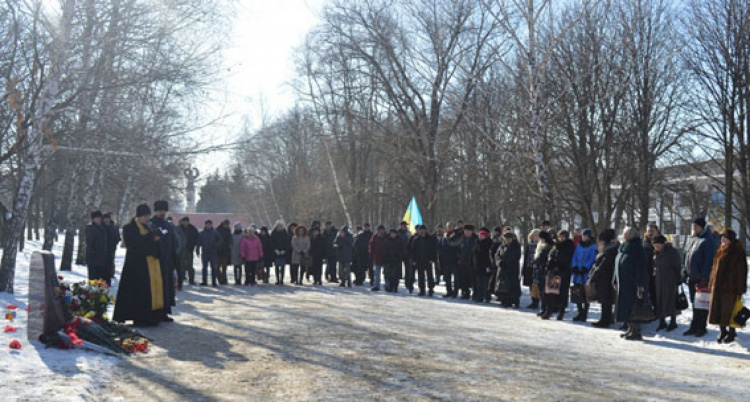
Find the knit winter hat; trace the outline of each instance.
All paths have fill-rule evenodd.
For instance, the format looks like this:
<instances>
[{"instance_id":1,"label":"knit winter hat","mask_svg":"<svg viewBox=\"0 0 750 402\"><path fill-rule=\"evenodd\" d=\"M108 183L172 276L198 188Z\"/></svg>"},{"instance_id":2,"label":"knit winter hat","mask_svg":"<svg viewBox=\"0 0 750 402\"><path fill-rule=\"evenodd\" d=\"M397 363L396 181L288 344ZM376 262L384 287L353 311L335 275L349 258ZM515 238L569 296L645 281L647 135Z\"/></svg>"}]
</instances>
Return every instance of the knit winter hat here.
<instances>
[{"instance_id":1,"label":"knit winter hat","mask_svg":"<svg viewBox=\"0 0 750 402\"><path fill-rule=\"evenodd\" d=\"M655 237L652 241L652 244L666 244L667 242L667 238L664 236L660 234L656 236Z\"/></svg>"},{"instance_id":2,"label":"knit winter hat","mask_svg":"<svg viewBox=\"0 0 750 402\"><path fill-rule=\"evenodd\" d=\"M581 232L581 236L586 236L591 239L592 237L593 239L593 233L591 229L585 229Z\"/></svg>"},{"instance_id":3,"label":"knit winter hat","mask_svg":"<svg viewBox=\"0 0 750 402\"><path fill-rule=\"evenodd\" d=\"M139 217L151 215L151 211L148 205L144 204L140 204L142 205L137 206L136 212L136 216Z\"/></svg>"},{"instance_id":4,"label":"knit winter hat","mask_svg":"<svg viewBox=\"0 0 750 402\"><path fill-rule=\"evenodd\" d=\"M707 223L706 224L706 219L703 217L697 217L691 222L703 228L705 228Z\"/></svg>"},{"instance_id":5,"label":"knit winter hat","mask_svg":"<svg viewBox=\"0 0 750 402\"><path fill-rule=\"evenodd\" d=\"M484 230L480 230L478 234L481 236L489 237L489 233L488 231L483 229Z\"/></svg>"},{"instance_id":6,"label":"knit winter hat","mask_svg":"<svg viewBox=\"0 0 750 402\"><path fill-rule=\"evenodd\" d=\"M234 223L234 229L236 230L240 230L242 229L242 225L240 221Z\"/></svg>"}]
</instances>

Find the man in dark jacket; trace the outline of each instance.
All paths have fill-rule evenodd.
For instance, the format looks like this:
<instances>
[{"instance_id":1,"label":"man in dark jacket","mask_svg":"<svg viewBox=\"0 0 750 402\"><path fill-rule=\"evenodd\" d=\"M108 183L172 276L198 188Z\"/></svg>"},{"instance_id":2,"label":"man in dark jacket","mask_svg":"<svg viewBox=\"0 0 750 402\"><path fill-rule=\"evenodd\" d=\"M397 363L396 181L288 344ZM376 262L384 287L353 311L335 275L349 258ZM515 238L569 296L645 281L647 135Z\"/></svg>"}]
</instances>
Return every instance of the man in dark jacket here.
<instances>
[{"instance_id":1,"label":"man in dark jacket","mask_svg":"<svg viewBox=\"0 0 750 402\"><path fill-rule=\"evenodd\" d=\"M693 220L692 231L693 229L693 236L685 257L685 268L687 271L689 289L691 302L693 305L693 316L690 327L683 335L693 335L697 337L701 337L706 335L706 329L708 314L708 310L696 309L694 304L696 291L696 288L707 289L712 269L713 261L717 249L717 245L704 217L700 217Z\"/></svg>"},{"instance_id":2,"label":"man in dark jacket","mask_svg":"<svg viewBox=\"0 0 750 402\"><path fill-rule=\"evenodd\" d=\"M88 274L89 280L107 279L107 274L109 266L108 257L108 253L107 234L102 222L102 212L98 210L91 212L91 223L86 226L86 263L88 270Z\"/></svg>"},{"instance_id":3,"label":"man in dark jacket","mask_svg":"<svg viewBox=\"0 0 750 402\"><path fill-rule=\"evenodd\" d=\"M112 218L112 213L107 212L103 216L103 227L105 228L107 235L107 269L104 278L107 282L107 284L111 286L111 281L114 276L115 270L115 256L117 247L120 242L121 238L119 230Z\"/></svg>"},{"instance_id":4,"label":"man in dark jacket","mask_svg":"<svg viewBox=\"0 0 750 402\"><path fill-rule=\"evenodd\" d=\"M403 263L403 271L401 275L404 279L405 285L411 294L413 292L414 276L414 270L411 264L409 255L410 243L412 239L412 235L408 228L408 222L402 221L399 226L398 233L403 245L405 251Z\"/></svg>"},{"instance_id":5,"label":"man in dark jacket","mask_svg":"<svg viewBox=\"0 0 750 402\"><path fill-rule=\"evenodd\" d=\"M355 268L355 285L362 286L364 283L366 276L370 276L370 280L372 285L372 260L369 254L369 244L373 234L369 223L365 223L363 226L363 231L358 234L354 240L355 258L356 265Z\"/></svg>"},{"instance_id":6,"label":"man in dark jacket","mask_svg":"<svg viewBox=\"0 0 750 402\"><path fill-rule=\"evenodd\" d=\"M347 226L344 226L339 233L335 241L335 245L339 267L340 287L349 286L347 287L352 287L351 274L351 266L354 256L353 241L353 237L349 231Z\"/></svg>"},{"instance_id":7,"label":"man in dark jacket","mask_svg":"<svg viewBox=\"0 0 750 402\"><path fill-rule=\"evenodd\" d=\"M608 328L614 322L613 315L613 309L616 299L616 295L612 285L615 268L615 264L620 244L616 239L616 232L612 229L605 229L598 235L598 246L599 252L597 256L593 267L589 274L588 284L594 289L595 300L601 304L601 316L600 320L591 324L595 327L600 328ZM593 295L587 294L588 298Z\"/></svg>"},{"instance_id":8,"label":"man in dark jacket","mask_svg":"<svg viewBox=\"0 0 750 402\"><path fill-rule=\"evenodd\" d=\"M196 227L190 223L189 217L184 217L180 219L180 224L185 240L185 245L182 250L180 259L181 265L181 273L180 284L184 281L186 272L188 276L189 285L195 285L195 275L193 253L194 253L198 243L198 237L199 233Z\"/></svg>"},{"instance_id":9,"label":"man in dark jacket","mask_svg":"<svg viewBox=\"0 0 750 402\"><path fill-rule=\"evenodd\" d=\"M207 269L210 263L211 270L212 286L216 287L218 280L217 258L218 250L222 240L221 235L213 227L213 222L210 220L206 220L204 224L204 229L198 236L196 250L196 255L202 258L202 281L201 286L207 286Z\"/></svg>"},{"instance_id":10,"label":"man in dark jacket","mask_svg":"<svg viewBox=\"0 0 750 402\"><path fill-rule=\"evenodd\" d=\"M231 250L233 242L232 235L232 231L230 228L230 221L226 218L221 224L217 230L221 236L221 242L218 249L217 260L219 279L219 284L226 285L228 282L227 275L227 271L231 256Z\"/></svg>"},{"instance_id":11,"label":"man in dark jacket","mask_svg":"<svg viewBox=\"0 0 750 402\"><path fill-rule=\"evenodd\" d=\"M383 244L383 263L385 267L385 287L387 292L396 293L398 289L400 278L401 267L405 253L404 244L399 235L398 231L394 229L391 229L388 236Z\"/></svg>"},{"instance_id":12,"label":"man in dark jacket","mask_svg":"<svg viewBox=\"0 0 750 402\"><path fill-rule=\"evenodd\" d=\"M419 296L426 296L426 285L429 286L429 296L433 296L435 283L433 274L432 265L437 258L437 245L435 237L428 234L426 225L420 225L416 236L411 240L410 250L411 262L418 275Z\"/></svg>"},{"instance_id":13,"label":"man in dark jacket","mask_svg":"<svg viewBox=\"0 0 750 402\"><path fill-rule=\"evenodd\" d=\"M154 215L151 220L151 225L162 233L161 240L159 243L159 252L160 268L162 272L162 284L164 288L165 311L166 313L163 319L166 323L174 320L167 315L172 313L171 307L176 305L174 286L175 282L174 273L174 264L175 258L176 242L173 225L166 220L166 214L169 209L168 202L163 200L154 202Z\"/></svg>"},{"instance_id":14,"label":"man in dark jacket","mask_svg":"<svg viewBox=\"0 0 750 402\"><path fill-rule=\"evenodd\" d=\"M279 221L276 224L271 234L271 241L274 251L275 260L274 260L276 279L276 285L283 285L283 282L285 274L285 267L288 259L291 263L291 255L288 255L288 246L291 238L284 226L283 222Z\"/></svg>"},{"instance_id":15,"label":"man in dark jacket","mask_svg":"<svg viewBox=\"0 0 750 402\"><path fill-rule=\"evenodd\" d=\"M385 226L381 225L377 229L377 233L371 237L369 247L369 253L374 269L373 275L371 278L371 291L380 291L380 286L382 270L384 264L383 247L386 240Z\"/></svg>"},{"instance_id":16,"label":"man in dark jacket","mask_svg":"<svg viewBox=\"0 0 750 402\"><path fill-rule=\"evenodd\" d=\"M442 298L456 298L458 293L457 287L454 287L454 276L458 262L458 252L462 239L463 234L455 230L453 222L448 222L446 226L447 233L441 233L438 238L438 255L441 274L445 282L446 289L446 293Z\"/></svg>"},{"instance_id":17,"label":"man in dark jacket","mask_svg":"<svg viewBox=\"0 0 750 402\"><path fill-rule=\"evenodd\" d=\"M495 269L492 264L491 250L493 243L488 230L482 227L479 232L475 249L474 264L474 274L473 301L476 303L488 302L491 300L488 291L489 278L493 275Z\"/></svg>"},{"instance_id":18,"label":"man in dark jacket","mask_svg":"<svg viewBox=\"0 0 750 402\"><path fill-rule=\"evenodd\" d=\"M475 266L475 250L477 243L477 237L474 233L474 226L467 224L464 228L458 255L458 264L456 272L456 287L461 290L461 299L467 300L471 298L470 289L472 285L472 276Z\"/></svg>"}]
</instances>

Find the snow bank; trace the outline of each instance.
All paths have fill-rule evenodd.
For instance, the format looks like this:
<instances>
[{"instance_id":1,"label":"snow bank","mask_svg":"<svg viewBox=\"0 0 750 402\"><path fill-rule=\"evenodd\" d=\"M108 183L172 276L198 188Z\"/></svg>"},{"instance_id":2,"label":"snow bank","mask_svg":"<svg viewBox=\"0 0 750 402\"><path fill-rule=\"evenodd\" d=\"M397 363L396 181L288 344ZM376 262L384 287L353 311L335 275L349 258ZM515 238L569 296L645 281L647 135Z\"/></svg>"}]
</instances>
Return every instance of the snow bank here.
<instances>
[{"instance_id":1,"label":"snow bank","mask_svg":"<svg viewBox=\"0 0 750 402\"><path fill-rule=\"evenodd\" d=\"M100 385L110 379L110 372L117 358L79 350L59 350L55 348L48 348L37 340L28 340L27 331L27 318L28 314L25 310L28 302L29 279L29 262L32 253L42 247L41 241L27 241L23 252L18 255L14 290L14 294L0 293L0 308L12 303L18 306L17 317L12 323L2 317L2 329L7 325L17 328L17 332L0 332L0 376L3 380L3 395L23 400L77 400L95 394ZM66 281L77 282L87 279L86 267L73 265L73 271L59 273ZM53 251L58 268L62 249L62 241L56 243ZM18 339L23 347L19 350L11 350L8 346L13 339ZM124 250L118 249L116 266L121 268ZM116 283L112 290L116 295Z\"/></svg>"}]
</instances>

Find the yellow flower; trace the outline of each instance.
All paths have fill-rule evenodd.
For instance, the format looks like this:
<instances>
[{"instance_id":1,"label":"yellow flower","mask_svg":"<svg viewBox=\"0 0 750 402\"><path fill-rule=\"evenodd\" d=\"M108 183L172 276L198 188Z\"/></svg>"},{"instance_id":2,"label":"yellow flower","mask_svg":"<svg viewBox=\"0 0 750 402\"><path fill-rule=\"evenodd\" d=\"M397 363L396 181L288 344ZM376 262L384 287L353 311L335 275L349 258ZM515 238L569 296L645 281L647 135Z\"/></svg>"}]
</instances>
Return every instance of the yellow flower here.
<instances>
[{"instance_id":1,"label":"yellow flower","mask_svg":"<svg viewBox=\"0 0 750 402\"><path fill-rule=\"evenodd\" d=\"M101 295L100 300L101 303L107 303L108 301L108 297L107 299L106 295Z\"/></svg>"},{"instance_id":2,"label":"yellow flower","mask_svg":"<svg viewBox=\"0 0 750 402\"><path fill-rule=\"evenodd\" d=\"M91 318L95 316L95 313L90 311L89 312L85 314L85 318Z\"/></svg>"}]
</instances>

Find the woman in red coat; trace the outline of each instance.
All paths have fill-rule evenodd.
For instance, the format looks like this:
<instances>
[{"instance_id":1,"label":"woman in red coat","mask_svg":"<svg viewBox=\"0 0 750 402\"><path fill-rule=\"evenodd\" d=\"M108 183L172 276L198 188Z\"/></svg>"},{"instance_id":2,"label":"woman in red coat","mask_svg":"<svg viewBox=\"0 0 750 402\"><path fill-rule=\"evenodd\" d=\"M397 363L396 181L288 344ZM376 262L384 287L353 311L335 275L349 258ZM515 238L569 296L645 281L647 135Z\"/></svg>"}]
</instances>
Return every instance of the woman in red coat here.
<instances>
[{"instance_id":1,"label":"woman in red coat","mask_svg":"<svg viewBox=\"0 0 750 402\"><path fill-rule=\"evenodd\" d=\"M747 277L748 271L746 255L743 244L737 238L737 234L730 228L721 233L721 245L714 259L709 285L711 292L711 299L709 309L709 323L720 325L721 332L718 343L732 343L736 337L736 330L729 326L733 318L732 314L736 301L747 291Z\"/></svg>"}]
</instances>

